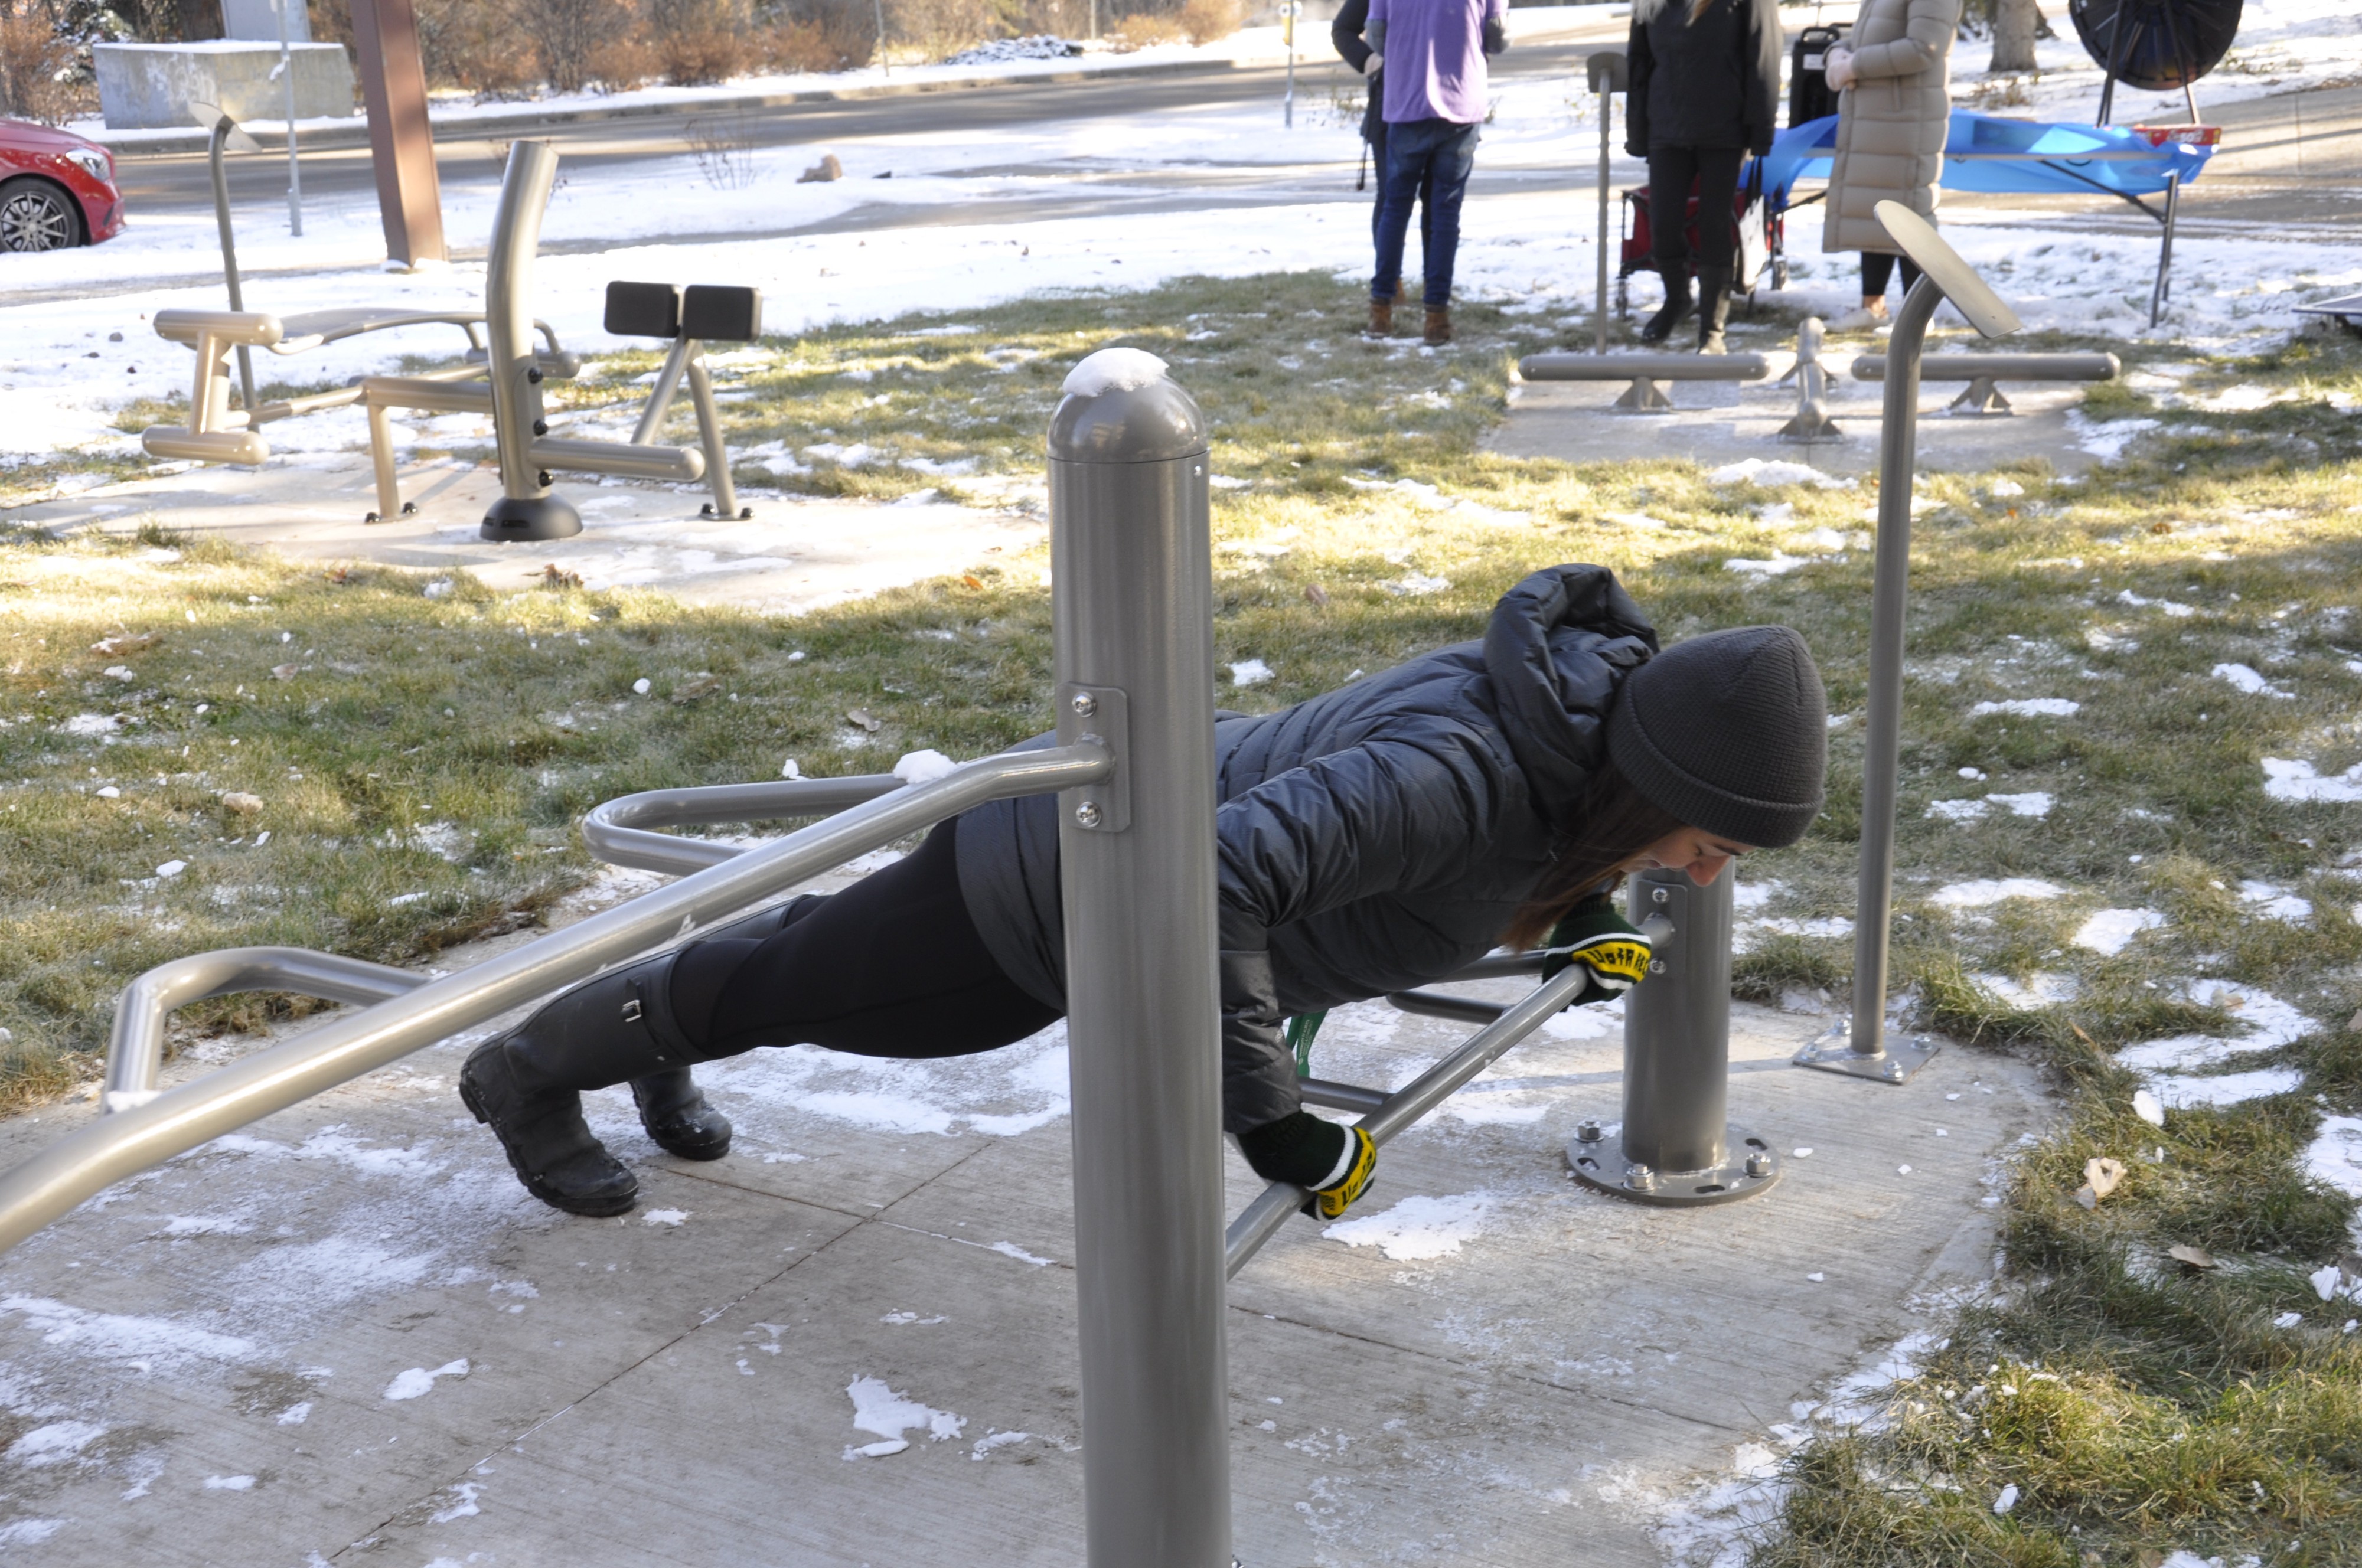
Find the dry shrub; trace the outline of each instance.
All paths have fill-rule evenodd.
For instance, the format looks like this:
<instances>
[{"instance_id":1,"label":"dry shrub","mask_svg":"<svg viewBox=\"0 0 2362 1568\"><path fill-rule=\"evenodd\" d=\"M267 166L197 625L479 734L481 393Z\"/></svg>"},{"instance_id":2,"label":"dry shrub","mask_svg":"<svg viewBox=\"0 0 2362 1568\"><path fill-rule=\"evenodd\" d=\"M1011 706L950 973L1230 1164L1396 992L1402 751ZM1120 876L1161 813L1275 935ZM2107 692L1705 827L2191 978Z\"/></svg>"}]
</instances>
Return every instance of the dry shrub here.
<instances>
[{"instance_id":1,"label":"dry shrub","mask_svg":"<svg viewBox=\"0 0 2362 1568\"><path fill-rule=\"evenodd\" d=\"M1109 30L1106 36L1118 52L1126 52L1155 45L1192 41L1190 32L1178 12L1139 13L1124 17Z\"/></svg>"},{"instance_id":2,"label":"dry shrub","mask_svg":"<svg viewBox=\"0 0 2362 1568\"><path fill-rule=\"evenodd\" d=\"M494 97L520 95L542 77L542 61L522 25L518 7L505 0L418 0L415 7L426 77L432 84L456 86L472 93Z\"/></svg>"},{"instance_id":3,"label":"dry shrub","mask_svg":"<svg viewBox=\"0 0 2362 1568\"><path fill-rule=\"evenodd\" d=\"M36 8L20 15L0 15L0 115L53 124L61 123L75 109L77 94L63 78L70 74L75 59L72 41L59 37L48 17Z\"/></svg>"},{"instance_id":4,"label":"dry shrub","mask_svg":"<svg viewBox=\"0 0 2362 1568\"><path fill-rule=\"evenodd\" d=\"M1006 27L995 0L889 0L887 14L889 39L896 45L914 46L932 60L982 40L1006 36Z\"/></svg>"},{"instance_id":5,"label":"dry shrub","mask_svg":"<svg viewBox=\"0 0 2362 1568\"><path fill-rule=\"evenodd\" d=\"M1191 43L1200 45L1231 36L1239 30L1242 18L1242 0L1187 0L1176 14L1178 23Z\"/></svg>"},{"instance_id":6,"label":"dry shrub","mask_svg":"<svg viewBox=\"0 0 2362 1568\"><path fill-rule=\"evenodd\" d=\"M665 63L657 50L644 38L635 34L613 37L594 48L587 63L589 75L610 91L627 91L665 74Z\"/></svg>"},{"instance_id":7,"label":"dry shrub","mask_svg":"<svg viewBox=\"0 0 2362 1568\"><path fill-rule=\"evenodd\" d=\"M866 25L831 25L835 18L787 19L756 34L753 41L768 68L785 73L833 72L866 64L874 52L874 28Z\"/></svg>"}]
</instances>

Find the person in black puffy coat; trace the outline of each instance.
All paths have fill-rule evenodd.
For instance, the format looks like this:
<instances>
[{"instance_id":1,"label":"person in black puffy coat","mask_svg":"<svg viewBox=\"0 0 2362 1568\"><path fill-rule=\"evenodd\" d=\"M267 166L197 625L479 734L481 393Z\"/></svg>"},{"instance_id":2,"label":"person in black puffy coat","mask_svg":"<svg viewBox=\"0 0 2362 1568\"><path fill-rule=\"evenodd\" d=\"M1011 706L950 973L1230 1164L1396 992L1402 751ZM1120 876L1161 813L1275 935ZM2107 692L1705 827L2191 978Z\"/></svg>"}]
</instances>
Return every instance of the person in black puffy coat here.
<instances>
[{"instance_id":1,"label":"person in black puffy coat","mask_svg":"<svg viewBox=\"0 0 2362 1568\"><path fill-rule=\"evenodd\" d=\"M1484 639L1445 647L1275 713L1218 720L1218 880L1225 1125L1258 1174L1313 1190L1324 1214L1340 1213L1366 1185L1375 1159L1365 1134L1304 1111L1283 1021L1448 977L1500 944L1529 948L1545 936L1595 970L1583 999L1606 999L1643 973L1647 953L1606 898L1628 870L1683 867L1703 886L1735 855L1797 841L1821 809L1826 761L1825 691L1805 641L1786 626L1749 627L1699 635L1662 652L1648 620L1606 568L1573 564L1536 571L1498 602ZM586 1129L579 1092L630 1081L648 1132L665 1149L693 1159L726 1154L731 1128L696 1090L690 1066L760 1047L808 1043L862 1055L921 1058L989 1051L1034 1033L1064 1014L1064 946L1054 796L978 806L938 826L911 856L833 896L808 895L582 985L471 1055L460 1077L465 1103L493 1128L530 1191L578 1214L620 1214L635 1201L635 1180Z\"/></svg>"},{"instance_id":2,"label":"person in black puffy coat","mask_svg":"<svg viewBox=\"0 0 2362 1568\"><path fill-rule=\"evenodd\" d=\"M1655 266L1664 282L1665 303L1640 330L1644 343L1664 342L1694 308L1699 311L1699 351L1721 354L1734 271L1735 239L1732 214L1743 160L1769 152L1777 128L1783 37L1776 0L1634 0L1628 46L1627 152L1649 163L1650 224ZM1697 297L1692 295L1685 209L1694 187L1698 202Z\"/></svg>"}]
</instances>

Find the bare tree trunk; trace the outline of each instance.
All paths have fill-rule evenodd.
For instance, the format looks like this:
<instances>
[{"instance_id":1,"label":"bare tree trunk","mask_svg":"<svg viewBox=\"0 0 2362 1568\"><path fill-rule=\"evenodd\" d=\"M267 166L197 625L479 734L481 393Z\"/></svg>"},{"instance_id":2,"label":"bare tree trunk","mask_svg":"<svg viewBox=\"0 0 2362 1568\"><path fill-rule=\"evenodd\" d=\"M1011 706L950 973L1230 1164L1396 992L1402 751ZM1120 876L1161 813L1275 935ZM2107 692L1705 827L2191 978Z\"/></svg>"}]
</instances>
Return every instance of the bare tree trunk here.
<instances>
[{"instance_id":1,"label":"bare tree trunk","mask_svg":"<svg viewBox=\"0 0 2362 1568\"><path fill-rule=\"evenodd\" d=\"M2035 41L2042 21L2036 0L1992 0L1992 50L1989 71L1995 72L2033 71L2036 67Z\"/></svg>"}]
</instances>

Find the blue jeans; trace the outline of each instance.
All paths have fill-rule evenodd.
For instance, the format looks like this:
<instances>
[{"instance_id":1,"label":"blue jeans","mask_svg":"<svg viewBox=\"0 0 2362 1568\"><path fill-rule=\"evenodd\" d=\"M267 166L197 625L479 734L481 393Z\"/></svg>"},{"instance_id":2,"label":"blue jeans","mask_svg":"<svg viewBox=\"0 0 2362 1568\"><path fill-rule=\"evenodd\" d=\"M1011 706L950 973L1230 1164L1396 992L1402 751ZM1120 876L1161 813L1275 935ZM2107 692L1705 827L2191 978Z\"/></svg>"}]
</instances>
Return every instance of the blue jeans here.
<instances>
[{"instance_id":1,"label":"blue jeans","mask_svg":"<svg viewBox=\"0 0 2362 1568\"><path fill-rule=\"evenodd\" d=\"M1424 188L1429 222L1423 258L1423 299L1428 307L1448 304L1460 224L1460 215L1481 127L1433 118L1388 125L1376 238L1376 270L1372 287L1373 299L1392 300L1398 285L1412 206Z\"/></svg>"}]
</instances>

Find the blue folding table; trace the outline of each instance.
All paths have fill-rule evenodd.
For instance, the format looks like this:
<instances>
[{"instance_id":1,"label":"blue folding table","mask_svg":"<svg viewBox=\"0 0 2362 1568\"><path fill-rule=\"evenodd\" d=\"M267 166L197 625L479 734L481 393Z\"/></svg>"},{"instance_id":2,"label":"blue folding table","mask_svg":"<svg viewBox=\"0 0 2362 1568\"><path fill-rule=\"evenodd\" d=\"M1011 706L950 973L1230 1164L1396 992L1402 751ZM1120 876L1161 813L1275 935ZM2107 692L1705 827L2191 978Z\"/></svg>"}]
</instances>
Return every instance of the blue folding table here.
<instances>
[{"instance_id":1,"label":"blue folding table","mask_svg":"<svg viewBox=\"0 0 2362 1568\"><path fill-rule=\"evenodd\" d=\"M2215 149L2210 141L2181 141L2135 128L2030 121L1956 109L1952 113L1939 183L1946 190L2008 194L2103 193L2120 198L2159 224L2163 237L2150 304L2150 326L2156 325L2169 294L2172 244L2180 187L2198 176ZM1797 181L1829 176L1836 146L1838 117L1827 116L1791 127L1778 135L1772 151L1761 160L1761 190L1770 211L1782 214L1792 204ZM1779 259L1775 284L1784 282L1784 258ZM2146 196L2162 196L2161 204L2152 205Z\"/></svg>"}]
</instances>

